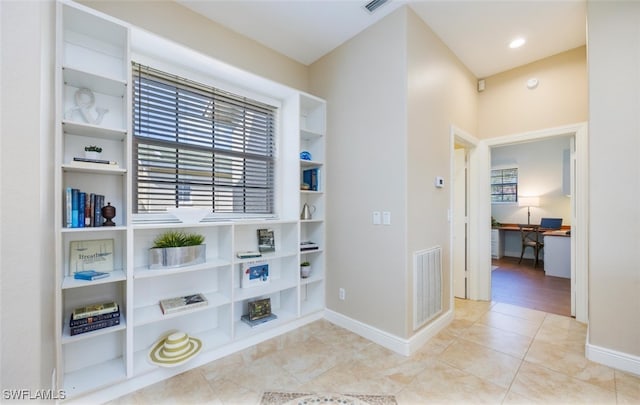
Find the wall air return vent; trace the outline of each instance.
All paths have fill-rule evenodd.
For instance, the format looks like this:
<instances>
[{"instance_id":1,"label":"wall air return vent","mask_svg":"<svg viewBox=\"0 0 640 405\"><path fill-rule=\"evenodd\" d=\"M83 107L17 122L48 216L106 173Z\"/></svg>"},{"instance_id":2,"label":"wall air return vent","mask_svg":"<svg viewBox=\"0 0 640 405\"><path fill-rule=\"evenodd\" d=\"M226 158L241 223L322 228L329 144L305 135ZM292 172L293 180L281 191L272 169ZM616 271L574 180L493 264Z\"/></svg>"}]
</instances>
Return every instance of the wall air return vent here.
<instances>
[{"instance_id":1,"label":"wall air return vent","mask_svg":"<svg viewBox=\"0 0 640 405\"><path fill-rule=\"evenodd\" d=\"M372 0L372 1L365 5L365 8L370 12L368 13L372 13L378 8L387 2L389 0Z\"/></svg>"}]
</instances>

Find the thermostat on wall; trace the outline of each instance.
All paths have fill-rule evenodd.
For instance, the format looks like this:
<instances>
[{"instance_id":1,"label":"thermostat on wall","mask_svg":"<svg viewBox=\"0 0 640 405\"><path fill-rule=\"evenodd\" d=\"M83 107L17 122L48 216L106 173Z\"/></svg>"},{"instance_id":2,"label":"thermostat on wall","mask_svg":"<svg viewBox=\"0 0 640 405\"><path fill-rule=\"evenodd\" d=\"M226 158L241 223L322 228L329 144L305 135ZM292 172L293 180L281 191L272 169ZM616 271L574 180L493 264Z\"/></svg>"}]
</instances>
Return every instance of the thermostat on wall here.
<instances>
[{"instance_id":1,"label":"thermostat on wall","mask_svg":"<svg viewBox=\"0 0 640 405\"><path fill-rule=\"evenodd\" d=\"M443 188L444 186L444 178L440 176L437 176L435 179L435 186L438 188Z\"/></svg>"}]
</instances>

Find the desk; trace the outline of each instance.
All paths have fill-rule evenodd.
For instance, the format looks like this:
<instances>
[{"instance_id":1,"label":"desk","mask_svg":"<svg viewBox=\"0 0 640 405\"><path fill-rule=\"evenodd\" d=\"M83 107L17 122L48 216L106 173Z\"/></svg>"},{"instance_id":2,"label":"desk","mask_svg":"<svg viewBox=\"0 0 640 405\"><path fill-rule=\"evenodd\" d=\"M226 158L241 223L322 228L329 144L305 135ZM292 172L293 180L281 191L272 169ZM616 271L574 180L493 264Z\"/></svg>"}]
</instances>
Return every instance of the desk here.
<instances>
[{"instance_id":1,"label":"desk","mask_svg":"<svg viewBox=\"0 0 640 405\"><path fill-rule=\"evenodd\" d=\"M546 275L551 276L567 278L571 278L571 240L570 235L566 235L566 231L551 231L543 233L544 243L543 254L544 252L544 269Z\"/></svg>"},{"instance_id":2,"label":"desk","mask_svg":"<svg viewBox=\"0 0 640 405\"><path fill-rule=\"evenodd\" d=\"M499 258L503 256L512 257L520 257L521 249L521 243L520 228L518 224L504 224L501 226L492 228L492 257ZM570 226L563 226L560 231L552 231L540 228L539 231L541 234L541 241L544 241L545 234L564 238L570 241L570 235L566 235L566 231L571 230ZM527 249L524 257L528 259L533 259L532 249ZM544 255L546 248L546 244L543 250L543 257L539 258L545 261L545 271L547 266L546 263L547 258Z\"/></svg>"}]
</instances>

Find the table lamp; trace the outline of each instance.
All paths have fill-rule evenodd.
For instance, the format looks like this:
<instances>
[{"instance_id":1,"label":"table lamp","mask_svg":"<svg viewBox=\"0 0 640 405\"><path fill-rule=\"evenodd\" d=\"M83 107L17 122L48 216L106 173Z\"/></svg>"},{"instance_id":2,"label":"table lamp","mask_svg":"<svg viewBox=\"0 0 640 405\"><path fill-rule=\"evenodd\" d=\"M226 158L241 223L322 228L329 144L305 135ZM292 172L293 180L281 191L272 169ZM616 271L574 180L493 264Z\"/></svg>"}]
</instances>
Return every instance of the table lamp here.
<instances>
[{"instance_id":1,"label":"table lamp","mask_svg":"<svg viewBox=\"0 0 640 405\"><path fill-rule=\"evenodd\" d=\"M527 208L528 216L527 225L530 225L530 207L538 207L539 205L539 197L519 197L518 200L518 204L521 208L522 207L526 206Z\"/></svg>"}]
</instances>

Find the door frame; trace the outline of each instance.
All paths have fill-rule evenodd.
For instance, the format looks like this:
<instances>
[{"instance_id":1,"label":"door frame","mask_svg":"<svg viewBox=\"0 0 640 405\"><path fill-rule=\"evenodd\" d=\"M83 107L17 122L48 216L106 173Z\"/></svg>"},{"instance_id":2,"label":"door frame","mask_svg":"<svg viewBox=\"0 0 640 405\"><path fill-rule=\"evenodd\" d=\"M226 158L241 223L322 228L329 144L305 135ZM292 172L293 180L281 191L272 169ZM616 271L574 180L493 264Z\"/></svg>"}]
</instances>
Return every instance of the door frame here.
<instances>
[{"instance_id":1,"label":"door frame","mask_svg":"<svg viewBox=\"0 0 640 405\"><path fill-rule=\"evenodd\" d=\"M478 266L482 262L483 249L479 248L477 236L479 232L478 228L479 224L478 218L481 218L479 208L475 202L479 200L478 187L480 178L478 169L480 152L477 146L481 141L472 135L454 125L450 125L450 179L454 178L455 163L454 154L456 144L464 145L467 156L467 183L466 187L467 213L467 236L466 251L462 253L467 255L466 294L469 299L478 299L477 283L474 281L478 274ZM454 188L450 186L450 208L449 212L450 238L450 246L454 246L453 238L454 234L453 208L455 204ZM452 308L454 299L453 270L453 260L454 254L460 254L460 252L454 252L454 249L450 249L450 293ZM490 248L485 251L490 258Z\"/></svg>"},{"instance_id":2,"label":"door frame","mask_svg":"<svg viewBox=\"0 0 640 405\"><path fill-rule=\"evenodd\" d=\"M570 125L486 139L476 142L469 159L470 181L471 186L469 190L470 214L476 219L471 222L476 226L470 227L470 238L478 243L472 243L476 251L470 254L470 264L468 281L469 289L469 299L491 301L491 274L490 233L491 225L489 219L491 215L490 190L490 147L539 140L554 137L572 135L575 140L575 156L572 186L572 212L571 265L572 311L578 321L587 323L588 319L588 143L587 122ZM487 219L479 222L479 218Z\"/></svg>"}]
</instances>

